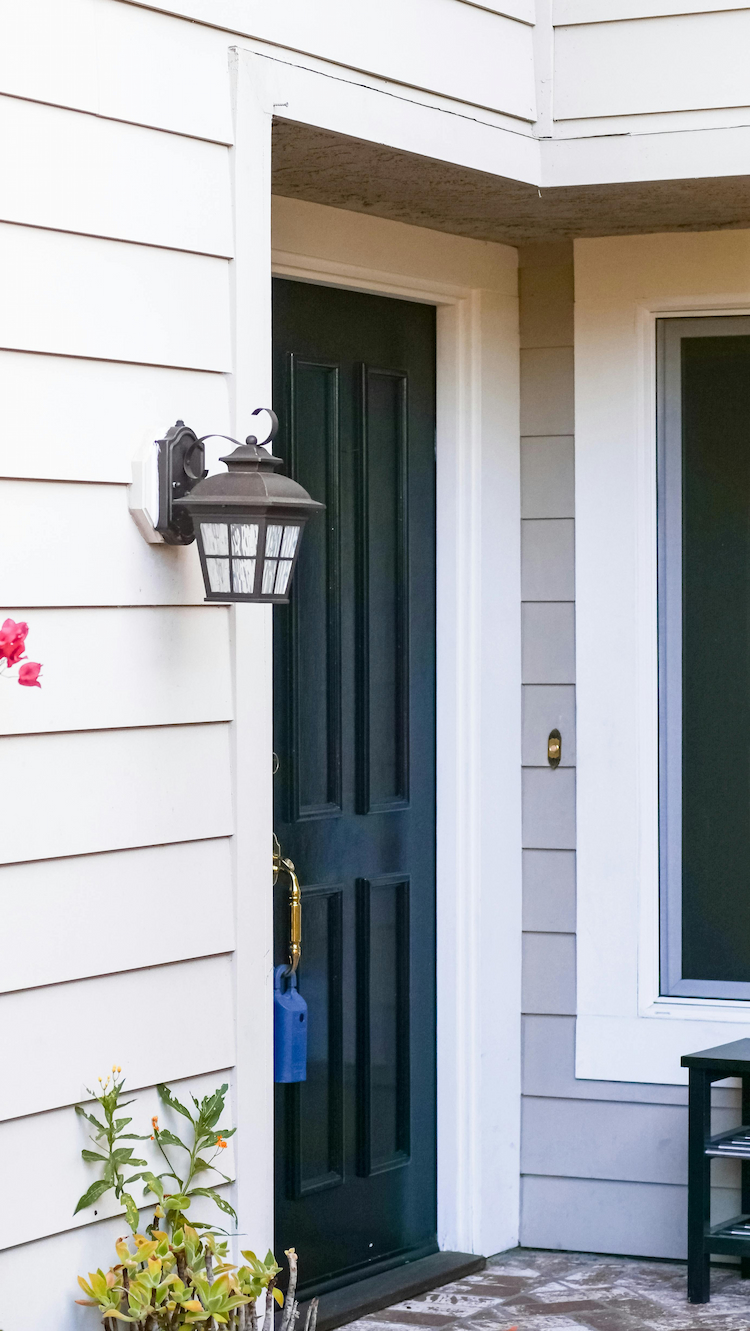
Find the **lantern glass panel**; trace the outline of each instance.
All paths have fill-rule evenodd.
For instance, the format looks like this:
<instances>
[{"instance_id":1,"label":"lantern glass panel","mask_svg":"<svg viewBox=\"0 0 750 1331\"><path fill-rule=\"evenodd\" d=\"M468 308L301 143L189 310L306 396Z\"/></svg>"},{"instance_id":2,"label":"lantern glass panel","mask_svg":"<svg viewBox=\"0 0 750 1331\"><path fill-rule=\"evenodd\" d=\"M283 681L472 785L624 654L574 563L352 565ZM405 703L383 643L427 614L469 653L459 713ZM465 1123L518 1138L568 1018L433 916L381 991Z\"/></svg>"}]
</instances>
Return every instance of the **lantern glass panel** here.
<instances>
[{"instance_id":1,"label":"lantern glass panel","mask_svg":"<svg viewBox=\"0 0 750 1331\"><path fill-rule=\"evenodd\" d=\"M229 593L230 589L229 559L206 557L206 565L211 593Z\"/></svg>"},{"instance_id":2,"label":"lantern glass panel","mask_svg":"<svg viewBox=\"0 0 750 1331\"><path fill-rule=\"evenodd\" d=\"M274 590L276 595L285 595L287 589L293 563L293 560L280 560L278 564L278 569L276 577Z\"/></svg>"},{"instance_id":3,"label":"lantern glass panel","mask_svg":"<svg viewBox=\"0 0 750 1331\"><path fill-rule=\"evenodd\" d=\"M263 595L273 595L275 583L277 567L277 561L267 559L264 564L263 568L262 585L261 590Z\"/></svg>"},{"instance_id":4,"label":"lantern glass panel","mask_svg":"<svg viewBox=\"0 0 750 1331\"><path fill-rule=\"evenodd\" d=\"M257 553L258 541L258 523L231 523L231 545L232 555L254 559Z\"/></svg>"},{"instance_id":5,"label":"lantern glass panel","mask_svg":"<svg viewBox=\"0 0 750 1331\"><path fill-rule=\"evenodd\" d=\"M266 531L266 541L265 552L266 556L274 559L278 557L280 551L283 529L282 525L276 524L269 524Z\"/></svg>"},{"instance_id":6,"label":"lantern glass panel","mask_svg":"<svg viewBox=\"0 0 750 1331\"><path fill-rule=\"evenodd\" d=\"M234 592L245 595L252 595L254 589L256 561L252 559L233 559L232 564L232 583Z\"/></svg>"},{"instance_id":7,"label":"lantern glass panel","mask_svg":"<svg viewBox=\"0 0 750 1331\"><path fill-rule=\"evenodd\" d=\"M287 525L284 530L280 552L282 560L293 560L299 535L300 529L299 525Z\"/></svg>"},{"instance_id":8,"label":"lantern glass panel","mask_svg":"<svg viewBox=\"0 0 750 1331\"><path fill-rule=\"evenodd\" d=\"M229 553L227 524L220 523L201 523L201 535L206 556L227 556Z\"/></svg>"}]
</instances>

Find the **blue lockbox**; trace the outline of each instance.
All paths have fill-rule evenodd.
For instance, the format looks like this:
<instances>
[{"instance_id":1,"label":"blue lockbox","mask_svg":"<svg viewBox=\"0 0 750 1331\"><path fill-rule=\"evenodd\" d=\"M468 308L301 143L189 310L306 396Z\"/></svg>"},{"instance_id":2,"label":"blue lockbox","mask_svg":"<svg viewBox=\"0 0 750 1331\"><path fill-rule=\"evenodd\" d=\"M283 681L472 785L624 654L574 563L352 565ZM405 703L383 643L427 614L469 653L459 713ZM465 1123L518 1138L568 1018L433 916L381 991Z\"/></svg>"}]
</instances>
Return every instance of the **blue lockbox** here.
<instances>
[{"instance_id":1,"label":"blue lockbox","mask_svg":"<svg viewBox=\"0 0 750 1331\"><path fill-rule=\"evenodd\" d=\"M295 973L289 974L289 966L279 965L274 969L274 1065L275 1083L293 1083L306 1081L307 1040L307 1022L308 1010L306 1002L297 989L297 977Z\"/></svg>"}]
</instances>

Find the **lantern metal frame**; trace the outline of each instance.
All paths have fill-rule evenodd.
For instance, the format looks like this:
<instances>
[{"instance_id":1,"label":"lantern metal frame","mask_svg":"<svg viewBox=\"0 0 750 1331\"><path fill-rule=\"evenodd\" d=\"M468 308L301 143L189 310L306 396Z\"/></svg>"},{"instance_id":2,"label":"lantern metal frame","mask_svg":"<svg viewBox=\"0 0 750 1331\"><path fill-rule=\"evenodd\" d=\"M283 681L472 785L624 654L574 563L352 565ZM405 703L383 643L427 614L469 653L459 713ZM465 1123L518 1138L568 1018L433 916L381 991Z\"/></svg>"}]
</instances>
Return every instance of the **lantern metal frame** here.
<instances>
[{"instance_id":1,"label":"lantern metal frame","mask_svg":"<svg viewBox=\"0 0 750 1331\"><path fill-rule=\"evenodd\" d=\"M278 430L278 418L269 408L256 408L254 416L265 410L273 421L269 435L260 445L255 436L248 436L244 444L226 435L206 435L200 438L180 420L158 441L159 511L156 529L167 544L184 545L197 541L207 602L287 604L305 525L310 515L325 508L289 477L277 473L283 462L267 450ZM233 452L221 457L228 471L209 476L205 469L205 439L223 438L236 445Z\"/></svg>"}]
</instances>

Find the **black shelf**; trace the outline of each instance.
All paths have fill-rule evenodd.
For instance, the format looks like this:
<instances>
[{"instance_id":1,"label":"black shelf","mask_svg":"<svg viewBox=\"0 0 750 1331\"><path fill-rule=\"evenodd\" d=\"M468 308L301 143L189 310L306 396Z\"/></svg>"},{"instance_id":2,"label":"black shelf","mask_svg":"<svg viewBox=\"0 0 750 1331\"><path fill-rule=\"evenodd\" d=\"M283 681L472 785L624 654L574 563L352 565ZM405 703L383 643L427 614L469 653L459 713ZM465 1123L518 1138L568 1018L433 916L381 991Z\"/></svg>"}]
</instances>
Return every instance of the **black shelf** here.
<instances>
[{"instance_id":1,"label":"black shelf","mask_svg":"<svg viewBox=\"0 0 750 1331\"><path fill-rule=\"evenodd\" d=\"M705 1155L713 1158L724 1157L743 1159L750 1159L750 1126L741 1126L708 1139L705 1149Z\"/></svg>"},{"instance_id":2,"label":"black shelf","mask_svg":"<svg viewBox=\"0 0 750 1331\"><path fill-rule=\"evenodd\" d=\"M750 1061L750 1039L744 1039L683 1057L680 1063L689 1069L689 1168L688 1191L688 1299L693 1304L708 1304L710 1297L710 1258L712 1254L740 1256L742 1278L750 1278L750 1125ZM713 1227L710 1218L711 1162L722 1157L740 1159L742 1177L741 1198L742 1214ZM711 1135L711 1084L738 1075L742 1081L742 1125L717 1135Z\"/></svg>"},{"instance_id":3,"label":"black shelf","mask_svg":"<svg viewBox=\"0 0 750 1331\"><path fill-rule=\"evenodd\" d=\"M705 1248L709 1253L740 1256L746 1258L750 1252L750 1213L739 1215L729 1220L708 1228L704 1240Z\"/></svg>"}]
</instances>

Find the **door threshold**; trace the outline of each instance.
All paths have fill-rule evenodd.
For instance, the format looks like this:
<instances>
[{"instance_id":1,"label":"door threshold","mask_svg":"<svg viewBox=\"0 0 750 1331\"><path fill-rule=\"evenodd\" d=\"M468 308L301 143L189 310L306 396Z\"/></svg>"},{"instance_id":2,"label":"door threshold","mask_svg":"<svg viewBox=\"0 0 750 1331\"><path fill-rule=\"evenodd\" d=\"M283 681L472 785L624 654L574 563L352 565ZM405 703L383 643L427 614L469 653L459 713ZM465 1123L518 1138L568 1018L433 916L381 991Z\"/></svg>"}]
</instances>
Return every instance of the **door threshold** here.
<instances>
[{"instance_id":1,"label":"door threshold","mask_svg":"<svg viewBox=\"0 0 750 1331\"><path fill-rule=\"evenodd\" d=\"M443 1251L409 1262L376 1275L364 1278L320 1296L317 1324L318 1331L329 1331L409 1298L413 1298L435 1288L463 1278L484 1268L486 1260L483 1256L453 1251ZM300 1316L297 1325L300 1331L304 1328L307 1314L307 1302L300 1305Z\"/></svg>"}]
</instances>

